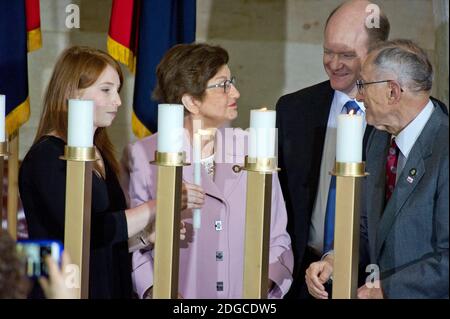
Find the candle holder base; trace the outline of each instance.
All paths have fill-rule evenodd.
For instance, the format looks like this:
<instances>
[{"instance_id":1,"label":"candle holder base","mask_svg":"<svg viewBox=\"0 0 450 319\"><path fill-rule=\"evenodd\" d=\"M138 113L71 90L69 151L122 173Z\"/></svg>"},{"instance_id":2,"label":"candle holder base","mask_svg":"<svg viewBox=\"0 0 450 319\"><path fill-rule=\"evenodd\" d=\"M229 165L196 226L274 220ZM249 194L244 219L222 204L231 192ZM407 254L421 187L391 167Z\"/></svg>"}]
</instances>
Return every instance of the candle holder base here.
<instances>
[{"instance_id":1,"label":"candle holder base","mask_svg":"<svg viewBox=\"0 0 450 319\"><path fill-rule=\"evenodd\" d=\"M161 166L188 166L191 164L186 162L185 161L185 156L186 158L185 152L161 152L155 151L155 160L150 162L150 164Z\"/></svg>"},{"instance_id":2,"label":"candle holder base","mask_svg":"<svg viewBox=\"0 0 450 319\"><path fill-rule=\"evenodd\" d=\"M4 142L0 142L0 156L8 156L9 154L8 144L5 140Z\"/></svg>"},{"instance_id":3,"label":"candle holder base","mask_svg":"<svg viewBox=\"0 0 450 319\"><path fill-rule=\"evenodd\" d=\"M64 155L59 157L61 158L59 159L66 160L84 162L92 162L96 160L95 152L95 148L93 147L74 147L68 146L66 145L64 149Z\"/></svg>"},{"instance_id":4,"label":"candle holder base","mask_svg":"<svg viewBox=\"0 0 450 319\"><path fill-rule=\"evenodd\" d=\"M333 171L329 173L334 176L353 177L363 177L369 175L365 170L365 162L335 162L335 165Z\"/></svg>"},{"instance_id":5,"label":"candle holder base","mask_svg":"<svg viewBox=\"0 0 450 319\"><path fill-rule=\"evenodd\" d=\"M255 158L246 156L245 158L245 162L244 167L240 168L249 171L251 171L265 173L272 173L280 170L277 166L276 162L277 158L275 157L259 158Z\"/></svg>"}]
</instances>

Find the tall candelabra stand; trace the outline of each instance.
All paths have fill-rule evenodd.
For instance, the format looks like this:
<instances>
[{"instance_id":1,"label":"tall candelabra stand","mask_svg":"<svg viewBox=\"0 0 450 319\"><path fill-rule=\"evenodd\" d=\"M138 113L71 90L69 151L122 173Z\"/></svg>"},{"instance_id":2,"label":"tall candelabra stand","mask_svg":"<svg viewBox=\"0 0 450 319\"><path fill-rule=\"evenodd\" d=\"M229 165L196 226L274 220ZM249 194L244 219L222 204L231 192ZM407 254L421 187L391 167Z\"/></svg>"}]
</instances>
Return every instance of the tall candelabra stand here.
<instances>
[{"instance_id":1,"label":"tall candelabra stand","mask_svg":"<svg viewBox=\"0 0 450 319\"><path fill-rule=\"evenodd\" d=\"M154 272L153 297L156 299L176 299L178 295L179 250L180 232L182 177L182 167L188 165L185 161L185 152L168 153L155 151L155 160L150 163L158 166L158 170L156 216L156 232L154 266Z\"/></svg>"},{"instance_id":2,"label":"tall candelabra stand","mask_svg":"<svg viewBox=\"0 0 450 319\"><path fill-rule=\"evenodd\" d=\"M243 297L247 299L260 299L267 298L268 288L269 245L270 233L271 205L272 183L272 174L278 170L276 163L276 158L252 158L246 157L243 169L247 171L246 221L245 228L245 249L243 287Z\"/></svg>"},{"instance_id":3,"label":"tall candelabra stand","mask_svg":"<svg viewBox=\"0 0 450 319\"><path fill-rule=\"evenodd\" d=\"M65 221L65 228L64 241L65 249L70 254L72 263L79 267L79 283L74 287L68 287L77 289L77 297L80 299L87 299L89 292L89 269L90 247L91 221L92 172L93 164L95 160L95 151L94 147L74 147L66 146L64 155L60 158L67 161L66 182Z\"/></svg>"},{"instance_id":4,"label":"tall candelabra stand","mask_svg":"<svg viewBox=\"0 0 450 319\"><path fill-rule=\"evenodd\" d=\"M7 228L9 233L11 237L15 240L17 239L17 224L18 216L17 218L18 208L18 196L19 198L18 189L19 155L19 130L17 130L9 136L8 153L8 182L7 205Z\"/></svg>"},{"instance_id":5,"label":"tall candelabra stand","mask_svg":"<svg viewBox=\"0 0 450 319\"><path fill-rule=\"evenodd\" d=\"M336 202L335 223L334 246L334 263L333 278L332 299L351 299L356 297L358 278L359 246L360 222L360 198L362 177L366 176L364 162L356 163L348 163L336 162L334 170L331 174L336 176Z\"/></svg>"}]
</instances>

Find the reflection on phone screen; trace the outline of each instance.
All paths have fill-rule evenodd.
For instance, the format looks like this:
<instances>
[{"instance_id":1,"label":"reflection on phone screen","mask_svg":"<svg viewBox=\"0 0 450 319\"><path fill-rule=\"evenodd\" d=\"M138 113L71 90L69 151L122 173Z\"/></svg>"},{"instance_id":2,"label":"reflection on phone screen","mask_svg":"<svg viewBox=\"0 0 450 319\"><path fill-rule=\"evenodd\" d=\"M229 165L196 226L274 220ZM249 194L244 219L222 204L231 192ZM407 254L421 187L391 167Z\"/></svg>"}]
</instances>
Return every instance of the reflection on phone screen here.
<instances>
[{"instance_id":1,"label":"reflection on phone screen","mask_svg":"<svg viewBox=\"0 0 450 319\"><path fill-rule=\"evenodd\" d=\"M49 255L58 263L59 263L62 250L60 242L44 241L18 241L17 244L17 250L23 261L26 273L28 277L35 278L42 276L48 276L48 271L47 266L45 262L45 257Z\"/></svg>"}]
</instances>

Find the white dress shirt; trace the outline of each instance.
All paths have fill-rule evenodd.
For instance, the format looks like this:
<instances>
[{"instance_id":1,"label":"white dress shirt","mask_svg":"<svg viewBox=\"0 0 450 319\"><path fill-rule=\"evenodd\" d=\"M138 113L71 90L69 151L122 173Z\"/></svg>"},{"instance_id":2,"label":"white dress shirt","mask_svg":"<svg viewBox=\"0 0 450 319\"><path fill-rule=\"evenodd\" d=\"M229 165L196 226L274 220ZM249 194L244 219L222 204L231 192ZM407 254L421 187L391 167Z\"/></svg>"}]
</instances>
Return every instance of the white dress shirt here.
<instances>
[{"instance_id":1,"label":"white dress shirt","mask_svg":"<svg viewBox=\"0 0 450 319\"><path fill-rule=\"evenodd\" d=\"M434 106L430 99L421 112L395 137L395 141L400 151L399 154L397 166L396 183L405 165L408 158L409 154L417 139L434 111Z\"/></svg>"}]
</instances>

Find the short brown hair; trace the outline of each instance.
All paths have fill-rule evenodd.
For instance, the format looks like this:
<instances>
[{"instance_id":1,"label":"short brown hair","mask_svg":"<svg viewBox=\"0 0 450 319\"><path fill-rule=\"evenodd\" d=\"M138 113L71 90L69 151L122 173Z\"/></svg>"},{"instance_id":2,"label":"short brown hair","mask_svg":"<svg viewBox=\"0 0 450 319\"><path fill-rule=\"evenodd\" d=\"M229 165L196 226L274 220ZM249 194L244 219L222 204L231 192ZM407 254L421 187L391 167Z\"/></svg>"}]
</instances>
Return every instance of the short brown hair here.
<instances>
[{"instance_id":1,"label":"short brown hair","mask_svg":"<svg viewBox=\"0 0 450 319\"><path fill-rule=\"evenodd\" d=\"M60 56L56 64L45 94L43 110L34 143L36 143L42 136L47 135L53 131L60 137L66 140L68 127L68 99L75 98L75 94L77 90L87 88L93 85L108 65L117 71L120 81L121 86L123 82L123 76L119 63L108 54L98 49L82 46L74 46L65 50ZM119 165L114 156L114 148L107 135L106 128L97 128L94 138L94 144L101 152L117 175L119 171ZM95 163L94 168L99 164Z\"/></svg>"},{"instance_id":2,"label":"short brown hair","mask_svg":"<svg viewBox=\"0 0 450 319\"><path fill-rule=\"evenodd\" d=\"M208 81L217 74L220 68L228 63L229 56L226 50L219 46L215 46L201 43L195 44L178 44L171 48L164 56L157 67L156 73L157 77L157 83L153 93L153 98L160 103L170 103L181 104L181 99L184 94L188 94L196 98L201 100L204 95Z\"/></svg>"}]
</instances>

